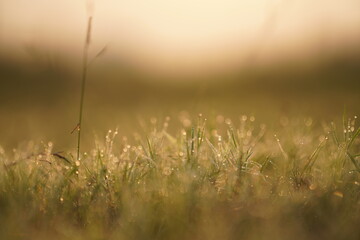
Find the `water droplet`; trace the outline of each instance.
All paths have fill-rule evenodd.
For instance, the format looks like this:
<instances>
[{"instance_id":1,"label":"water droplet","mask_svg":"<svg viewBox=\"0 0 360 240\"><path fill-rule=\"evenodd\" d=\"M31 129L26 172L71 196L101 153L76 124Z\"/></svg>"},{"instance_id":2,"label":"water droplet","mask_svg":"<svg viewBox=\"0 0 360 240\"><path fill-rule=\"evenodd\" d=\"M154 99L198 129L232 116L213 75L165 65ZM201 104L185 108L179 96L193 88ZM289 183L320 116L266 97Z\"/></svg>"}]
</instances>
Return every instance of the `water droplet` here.
<instances>
[{"instance_id":1,"label":"water droplet","mask_svg":"<svg viewBox=\"0 0 360 240\"><path fill-rule=\"evenodd\" d=\"M217 123L222 124L224 121L224 117L222 115L218 115L216 118Z\"/></svg>"},{"instance_id":2,"label":"water droplet","mask_svg":"<svg viewBox=\"0 0 360 240\"><path fill-rule=\"evenodd\" d=\"M151 124L155 125L157 123L157 119L154 117L153 116L150 120Z\"/></svg>"},{"instance_id":3,"label":"water droplet","mask_svg":"<svg viewBox=\"0 0 360 240\"><path fill-rule=\"evenodd\" d=\"M311 118L309 118L305 120L305 124L308 128L309 127L312 125L313 121Z\"/></svg>"},{"instance_id":4,"label":"water droplet","mask_svg":"<svg viewBox=\"0 0 360 240\"><path fill-rule=\"evenodd\" d=\"M184 127L190 127L191 125L191 121L190 120L186 118L187 119L182 120L184 121L182 122Z\"/></svg>"},{"instance_id":5,"label":"water droplet","mask_svg":"<svg viewBox=\"0 0 360 240\"><path fill-rule=\"evenodd\" d=\"M334 193L333 191L333 195L339 197L339 198L343 198L343 193L339 191L335 191Z\"/></svg>"}]
</instances>

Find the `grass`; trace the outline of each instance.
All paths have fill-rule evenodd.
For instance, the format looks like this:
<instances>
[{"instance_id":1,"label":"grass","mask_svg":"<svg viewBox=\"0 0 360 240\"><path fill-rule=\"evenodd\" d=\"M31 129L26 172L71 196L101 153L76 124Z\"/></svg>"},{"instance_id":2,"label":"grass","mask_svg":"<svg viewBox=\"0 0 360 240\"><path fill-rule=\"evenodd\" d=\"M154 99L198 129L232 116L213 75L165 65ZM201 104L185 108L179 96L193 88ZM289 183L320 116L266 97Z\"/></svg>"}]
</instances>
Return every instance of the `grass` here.
<instances>
[{"instance_id":1,"label":"grass","mask_svg":"<svg viewBox=\"0 0 360 240\"><path fill-rule=\"evenodd\" d=\"M77 139L77 160L80 160L80 152L81 140L82 122L83 116L84 100L86 83L87 79L88 64L88 52L90 44L91 38L92 17L88 17L87 31L86 38L83 51L83 65L82 74L81 91L80 95L79 114L79 120L77 125L75 129L73 130L77 130L78 134Z\"/></svg>"},{"instance_id":2,"label":"grass","mask_svg":"<svg viewBox=\"0 0 360 240\"><path fill-rule=\"evenodd\" d=\"M231 239L359 239L360 233L358 226L360 219L360 180L359 157L360 147L359 128L355 118L349 118L344 114L342 124L316 122L312 119L282 119L280 127L271 128L258 123L254 116L242 116L236 121L219 116L206 120L201 114L196 118L181 116L178 131L169 131L169 125L175 122L168 117L163 121L153 118L144 126L143 133L125 137L116 137L122 129L108 132L103 140L96 140L93 148L81 153L80 158L76 157L77 151L53 152L53 143L37 144L31 142L13 151L0 150L0 160L3 164L0 169L0 239Z\"/></svg>"},{"instance_id":3,"label":"grass","mask_svg":"<svg viewBox=\"0 0 360 240\"><path fill-rule=\"evenodd\" d=\"M245 112L259 111L264 116L278 116L287 112L284 106L301 115L300 106L316 109L318 116L325 117L327 111L335 112L340 102L350 102L353 110L359 101L355 81L357 75L356 60L305 71L297 65L295 69L282 66L271 74L256 68L213 77L206 77L203 81L172 84L167 81L147 81L153 79L115 62L101 68L106 74L97 83L88 81L88 67L106 51L106 46L92 58L88 59L91 36L92 17L89 17L83 52L82 74L78 115L76 149L57 150L52 142L42 143L28 142L12 150L0 148L0 239L214 239L360 239L359 223L360 219L360 129L355 118L349 118L344 111L341 123L326 123L319 119L282 118L279 126L258 124L254 116L243 115L237 120L212 115L215 107L236 116L238 108ZM23 119L33 131L31 137L35 139L39 129L51 139L50 131L58 128L48 122L55 122L67 130L66 117L74 114L73 103L73 82L64 69L54 72L44 71L40 84L34 84L37 74L29 81L29 72L18 71L18 66L9 69L5 66L9 76L2 95L12 97L11 106L6 96L0 103L7 108L0 109L5 117L21 106L21 110L14 111L16 117L3 120L7 132L0 135L7 145L15 135L26 139L23 129L28 129L18 121ZM161 114L188 108L193 112L205 106L209 121L201 115L192 119L184 111L179 114L179 124L167 117L162 121L152 117L149 122L140 121L140 134L132 130L136 124L130 121L114 131L109 131L103 139L96 138L93 147L89 148L90 136L82 129L96 129L96 122L102 126L109 120L118 121L120 115L135 112L155 114L161 108ZM60 129L55 140L68 142L56 146L75 146ZM92 84L86 93L88 108L84 117L85 85ZM44 117L44 121L29 121L38 114ZM130 136L117 137L118 133L123 134L133 132ZM54 107L57 100L64 105Z\"/></svg>"}]
</instances>

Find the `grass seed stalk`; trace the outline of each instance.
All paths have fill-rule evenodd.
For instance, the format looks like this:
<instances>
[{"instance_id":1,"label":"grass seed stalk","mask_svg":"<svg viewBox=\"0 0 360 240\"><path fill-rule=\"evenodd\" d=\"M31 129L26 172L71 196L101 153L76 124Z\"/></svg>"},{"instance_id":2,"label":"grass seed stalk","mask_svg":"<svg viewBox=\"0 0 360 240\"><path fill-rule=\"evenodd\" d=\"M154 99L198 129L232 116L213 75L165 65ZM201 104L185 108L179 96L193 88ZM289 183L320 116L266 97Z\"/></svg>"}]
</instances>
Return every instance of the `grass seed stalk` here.
<instances>
[{"instance_id":1,"label":"grass seed stalk","mask_svg":"<svg viewBox=\"0 0 360 240\"><path fill-rule=\"evenodd\" d=\"M92 23L92 19L91 15L88 19L86 37L83 51L82 68L82 75L81 92L79 108L79 118L77 128L78 132L77 145L77 155L76 159L79 160L80 158L81 136L83 115L84 101L85 89L86 85L88 66L88 51L90 46L91 38Z\"/></svg>"}]
</instances>

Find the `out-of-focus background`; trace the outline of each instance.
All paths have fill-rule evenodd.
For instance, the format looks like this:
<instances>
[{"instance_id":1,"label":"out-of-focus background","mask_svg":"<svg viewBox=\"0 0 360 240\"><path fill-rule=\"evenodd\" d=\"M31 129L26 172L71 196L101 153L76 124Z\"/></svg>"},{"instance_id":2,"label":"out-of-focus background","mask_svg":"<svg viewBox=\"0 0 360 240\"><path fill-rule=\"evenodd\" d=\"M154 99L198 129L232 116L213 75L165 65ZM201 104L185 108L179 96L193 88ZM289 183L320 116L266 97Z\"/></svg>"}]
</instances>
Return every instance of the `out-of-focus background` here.
<instances>
[{"instance_id":1,"label":"out-of-focus background","mask_svg":"<svg viewBox=\"0 0 360 240\"><path fill-rule=\"evenodd\" d=\"M334 0L253 0L249 1L221 0L180 0L122 0L90 1L0 0L0 146L16 147L20 142L39 139L54 141L58 149L75 146L75 136L70 133L77 123L80 93L82 52L86 33L86 21L89 16L93 16L90 59L105 47L105 51L90 64L85 100L84 119L84 134L90 136L118 126L120 134L127 135L141 130L143 121L152 117L162 119L169 115L176 123L178 115L203 113L206 117L215 119L218 115L231 117L236 120L242 114L255 115L260 122L275 124L284 116L309 117L316 118L318 122L340 116L345 109L351 114L359 114L360 93L360 2L353 0L338 1ZM92 144L93 136L84 140L84 144Z\"/></svg>"}]
</instances>

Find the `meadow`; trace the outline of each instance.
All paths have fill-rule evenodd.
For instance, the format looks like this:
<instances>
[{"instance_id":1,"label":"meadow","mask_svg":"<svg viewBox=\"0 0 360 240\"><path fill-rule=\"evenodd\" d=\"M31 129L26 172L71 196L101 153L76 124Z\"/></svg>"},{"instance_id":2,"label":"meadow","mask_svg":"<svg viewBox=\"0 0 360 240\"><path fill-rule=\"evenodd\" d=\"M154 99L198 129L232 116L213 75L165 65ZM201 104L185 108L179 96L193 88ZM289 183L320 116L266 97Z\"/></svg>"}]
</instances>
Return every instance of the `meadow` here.
<instances>
[{"instance_id":1,"label":"meadow","mask_svg":"<svg viewBox=\"0 0 360 240\"><path fill-rule=\"evenodd\" d=\"M0 240L109 240L124 239L191 240L214 239L273 240L360 239L360 59L358 3L351 1L319 1L314 3L299 1L102 1L61 1L49 3L42 1L0 1Z\"/></svg>"},{"instance_id":2,"label":"meadow","mask_svg":"<svg viewBox=\"0 0 360 240\"><path fill-rule=\"evenodd\" d=\"M1 77L0 100L0 239L240 239L359 239L360 205L360 131L358 119L360 98L358 92L359 60L351 58L304 66L288 64L268 68L249 68L245 71L199 79L166 81L162 79L147 79L130 69L115 70L110 62L90 69L84 105L81 149L77 158L77 132L79 89L79 75L74 74L59 63L53 65L46 61L31 65L0 61Z\"/></svg>"},{"instance_id":3,"label":"meadow","mask_svg":"<svg viewBox=\"0 0 360 240\"><path fill-rule=\"evenodd\" d=\"M213 119L207 119L202 115L192 118L183 112L180 116L180 127L175 134L169 133L170 117L163 119L152 118L146 124L146 133L134 135L131 140L126 137L117 137L119 129L109 130L103 139L97 139L94 147L81 153L80 159L76 160L76 151L55 152L53 142L39 143L30 142L10 152L1 148L0 157L2 162L0 185L0 239L227 239L358 239L360 235L358 226L360 214L360 168L359 163L360 131L356 117L348 117L344 114L342 124L328 123L321 124L310 118L302 119L281 119L280 128L272 129L258 123L255 117L245 115L233 120L220 115Z\"/></svg>"}]
</instances>

